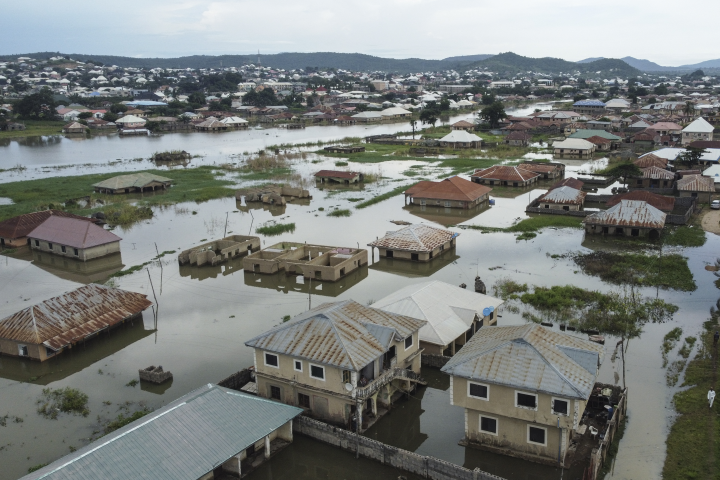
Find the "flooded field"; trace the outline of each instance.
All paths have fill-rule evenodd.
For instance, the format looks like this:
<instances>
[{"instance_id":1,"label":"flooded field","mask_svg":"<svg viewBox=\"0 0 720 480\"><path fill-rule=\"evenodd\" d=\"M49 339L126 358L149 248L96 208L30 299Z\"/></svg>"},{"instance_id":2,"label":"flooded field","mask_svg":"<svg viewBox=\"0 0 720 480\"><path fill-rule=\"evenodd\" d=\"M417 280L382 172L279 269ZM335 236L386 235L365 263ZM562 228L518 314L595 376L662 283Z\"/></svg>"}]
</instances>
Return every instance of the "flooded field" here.
<instances>
[{"instance_id":1,"label":"flooded field","mask_svg":"<svg viewBox=\"0 0 720 480\"><path fill-rule=\"evenodd\" d=\"M117 270L151 261L159 251L180 251L223 235L227 217L227 233L246 235L267 222L295 223L296 231L273 237L261 236L263 248L283 240L357 248L398 227L391 220L444 225L460 233L457 247L427 265L373 258L370 264L336 283L305 282L302 277L245 273L240 259L214 267L179 266L175 254L151 262L144 270L111 280L119 287L153 296L150 278L157 296L158 316L156 325L149 309L142 320L115 330L45 363L36 363L0 356L0 416L23 419L0 427L0 479L14 479L26 473L29 467L51 461L86 443L104 420L144 407L157 408L206 383L218 381L252 363L252 353L243 342L292 316L325 302L351 298L366 305L401 287L431 278L454 284L472 284L478 274L488 287L503 278L539 286L571 285L606 292L619 288L584 274L571 259L558 257L567 253L618 248L618 243L587 237L578 229L545 229L530 241L517 241L512 233L488 233L462 228L467 225L505 227L526 216L524 207L548 188L546 182L527 190L499 188L491 194L497 205L470 211L404 205L402 194L364 209L353 208L359 198L368 199L414 180L402 174L414 161L356 165L358 169L381 170L382 180L357 189L318 188L310 176L316 170L333 167L334 160L295 162L293 171L304 179L313 198L277 207L225 199L155 208L155 217L113 232L122 237L120 257L81 267L72 262L26 254L0 257L0 318L91 281L102 281ZM646 326L642 337L631 341L626 355L629 392L629 422L613 469L618 478L659 478L665 455L665 439L674 413L669 402L677 387L668 388L660 347L664 335L675 326L682 326L684 335L695 335L719 295L713 273L704 269L720 253L720 237L709 234L705 246L693 248L663 248L663 254L677 252L686 255L698 289L690 293L644 287L642 294L662 298L681 307L672 323ZM227 135L168 135L155 138L68 140L32 147L14 142L0 148L0 167L27 163L29 170L54 164L103 163L118 157L149 157L154 151L175 148L207 155L203 161L220 162L239 151L262 148L265 144L360 135L375 129L405 129L404 124L369 127L320 127L298 131L257 131L228 134L229 146L214 143ZM387 443L470 467L478 467L509 479L557 479L561 471L458 446L463 433L463 411L450 405L447 376L427 369L428 386L390 412L366 434ZM397 479L398 472L306 439L297 438L295 443L249 478L358 478ZM44 388L76 387L89 395L89 417L62 415L56 420L48 420L36 413L36 402ZM132 384L138 369L157 364L174 373L173 381L154 388ZM616 340L609 338L599 381L615 384L622 383L622 364L613 356ZM498 325L525 324L521 314L504 309ZM593 167L586 162L568 161L566 176ZM350 217L331 217L326 214L336 207L353 211ZM429 168L432 177L448 170ZM300 137L269 138L273 135L296 135Z\"/></svg>"}]
</instances>

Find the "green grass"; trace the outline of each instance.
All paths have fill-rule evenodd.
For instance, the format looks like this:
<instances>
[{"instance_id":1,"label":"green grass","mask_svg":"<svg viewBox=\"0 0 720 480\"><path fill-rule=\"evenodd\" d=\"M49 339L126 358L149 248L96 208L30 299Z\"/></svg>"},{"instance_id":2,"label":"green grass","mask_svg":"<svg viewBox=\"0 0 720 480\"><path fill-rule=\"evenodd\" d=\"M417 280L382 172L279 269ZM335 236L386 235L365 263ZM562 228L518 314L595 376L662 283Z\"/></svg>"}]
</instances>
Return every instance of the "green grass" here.
<instances>
[{"instance_id":1,"label":"green grass","mask_svg":"<svg viewBox=\"0 0 720 480\"><path fill-rule=\"evenodd\" d=\"M528 290L528 284L521 284L510 279L505 278L497 281L493 286L493 294L504 300L508 300L519 299L521 293L526 293Z\"/></svg>"},{"instance_id":2,"label":"green grass","mask_svg":"<svg viewBox=\"0 0 720 480\"><path fill-rule=\"evenodd\" d=\"M475 225L469 225L468 228L485 232L496 232L527 233L535 233L544 228L550 227L567 228L582 228L582 218L558 215L543 215L522 220L513 226L504 228L496 227L490 227Z\"/></svg>"},{"instance_id":3,"label":"green grass","mask_svg":"<svg viewBox=\"0 0 720 480\"><path fill-rule=\"evenodd\" d=\"M363 200L365 199L361 197L359 198L353 197L346 199L350 202L358 202Z\"/></svg>"},{"instance_id":4,"label":"green grass","mask_svg":"<svg viewBox=\"0 0 720 480\"><path fill-rule=\"evenodd\" d=\"M0 206L0 221L22 214L47 209L50 205L61 206L69 200L91 195L93 198L102 200L105 205L126 202L131 198L137 199L137 196L93 194L93 184L127 172L108 173L61 177L56 177L0 184L0 197L8 197L15 203ZM213 172L217 169L208 165L195 168L169 171L147 170L147 172L172 178L173 186L162 194L148 195L136 202L140 205L169 205L188 201L203 202L218 198L233 197L235 189L229 187L237 182L216 178ZM86 215L94 211L107 208L83 209L74 206L65 209L73 213Z\"/></svg>"},{"instance_id":5,"label":"green grass","mask_svg":"<svg viewBox=\"0 0 720 480\"><path fill-rule=\"evenodd\" d=\"M407 185L402 185L395 188L390 191L367 200L357 204L355 208L362 209L372 205L376 204L400 194L412 186L412 183Z\"/></svg>"},{"instance_id":6,"label":"green grass","mask_svg":"<svg viewBox=\"0 0 720 480\"><path fill-rule=\"evenodd\" d=\"M668 360L667 356L670 351L676 346L677 341L681 338L682 334L682 328L676 327L669 332L664 336L663 343L661 348L663 361L663 368L667 367Z\"/></svg>"},{"instance_id":7,"label":"green grass","mask_svg":"<svg viewBox=\"0 0 720 480\"><path fill-rule=\"evenodd\" d=\"M663 233L662 240L665 245L688 247L696 247L703 246L706 241L705 231L699 227L680 226L675 228L666 228Z\"/></svg>"},{"instance_id":8,"label":"green grass","mask_svg":"<svg viewBox=\"0 0 720 480\"><path fill-rule=\"evenodd\" d=\"M256 229L256 233L262 234L268 236L274 236L279 235L286 232L294 232L295 228L295 223L290 223L286 224L279 224L267 225L261 226Z\"/></svg>"},{"instance_id":9,"label":"green grass","mask_svg":"<svg viewBox=\"0 0 720 480\"><path fill-rule=\"evenodd\" d=\"M42 463L44 464L39 464L28 468L28 473L32 473L50 464L48 463Z\"/></svg>"},{"instance_id":10,"label":"green grass","mask_svg":"<svg viewBox=\"0 0 720 480\"><path fill-rule=\"evenodd\" d=\"M62 134L62 127L70 122L58 121L48 121L26 120L22 120L18 122L26 125L26 130L22 131L4 131L0 132L0 138L16 138L34 136L59 135Z\"/></svg>"},{"instance_id":11,"label":"green grass","mask_svg":"<svg viewBox=\"0 0 720 480\"><path fill-rule=\"evenodd\" d=\"M327 214L327 216L334 217L348 217L352 215L352 212L348 209L337 209Z\"/></svg>"},{"instance_id":12,"label":"green grass","mask_svg":"<svg viewBox=\"0 0 720 480\"><path fill-rule=\"evenodd\" d=\"M335 164L335 166L347 166L348 164L348 162L344 161L336 161Z\"/></svg>"},{"instance_id":13,"label":"green grass","mask_svg":"<svg viewBox=\"0 0 720 480\"><path fill-rule=\"evenodd\" d=\"M57 419L60 412L69 413L86 417L89 415L90 411L87 405L89 399L88 395L75 388L66 387L53 390L49 388L44 388L40 397L37 401L38 408L37 412L46 418L53 419Z\"/></svg>"},{"instance_id":14,"label":"green grass","mask_svg":"<svg viewBox=\"0 0 720 480\"><path fill-rule=\"evenodd\" d=\"M126 417L121 413L113 420L107 423L104 428L104 434L106 435L127 425L132 422L141 418L151 412L147 409L143 409L133 413L133 414Z\"/></svg>"},{"instance_id":15,"label":"green grass","mask_svg":"<svg viewBox=\"0 0 720 480\"><path fill-rule=\"evenodd\" d=\"M244 180L252 181L261 180L269 180L288 175L292 173L292 169L282 167L284 168L274 168L263 171L252 172L240 174L240 178Z\"/></svg>"}]
</instances>

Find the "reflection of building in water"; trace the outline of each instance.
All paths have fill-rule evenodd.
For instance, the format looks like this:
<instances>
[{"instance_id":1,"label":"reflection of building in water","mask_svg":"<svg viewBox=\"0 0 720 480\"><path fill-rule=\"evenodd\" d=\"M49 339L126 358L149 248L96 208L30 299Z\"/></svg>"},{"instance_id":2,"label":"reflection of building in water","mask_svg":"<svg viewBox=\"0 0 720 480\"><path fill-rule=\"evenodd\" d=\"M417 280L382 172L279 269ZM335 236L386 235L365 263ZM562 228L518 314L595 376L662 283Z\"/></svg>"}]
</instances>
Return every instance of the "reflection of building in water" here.
<instances>
[{"instance_id":1,"label":"reflection of building in water","mask_svg":"<svg viewBox=\"0 0 720 480\"><path fill-rule=\"evenodd\" d=\"M368 276L368 267L365 265L350 273L336 282L317 282L310 279L306 279L301 275L287 275L281 272L272 275L262 274L257 274L250 272L244 272L244 280L246 285L263 288L272 289L279 292L286 293L290 292L307 293L324 296L335 297L348 290L355 285Z\"/></svg>"},{"instance_id":2,"label":"reflection of building in water","mask_svg":"<svg viewBox=\"0 0 720 480\"><path fill-rule=\"evenodd\" d=\"M236 202L236 208L244 213L248 213L252 210L259 210L266 211L270 212L273 217L277 216L281 216L285 214L286 210L286 205L276 205L268 204L257 202L252 203L248 205L242 205L242 201L238 200ZM309 204L309 200L305 199L301 199L308 202L306 203ZM298 204L305 204L301 202ZM296 203L294 202L288 202L291 203Z\"/></svg>"},{"instance_id":3,"label":"reflection of building in water","mask_svg":"<svg viewBox=\"0 0 720 480\"><path fill-rule=\"evenodd\" d=\"M422 407L422 400L428 388L416 388L411 398L397 403L397 408L393 408L392 412L376 423L365 432L365 436L414 453L428 438L428 434L422 432L420 417L425 411ZM423 375L427 369L423 368Z\"/></svg>"},{"instance_id":4,"label":"reflection of building in water","mask_svg":"<svg viewBox=\"0 0 720 480\"><path fill-rule=\"evenodd\" d=\"M416 216L429 221L445 226L455 225L471 219L482 213L490 208L488 202L485 202L473 208L465 209L453 208L438 206L406 205L403 209Z\"/></svg>"},{"instance_id":5,"label":"reflection of building in water","mask_svg":"<svg viewBox=\"0 0 720 480\"><path fill-rule=\"evenodd\" d=\"M369 268L407 277L427 277L432 275L439 271L446 266L457 261L461 257L456 254L454 247L453 249L446 251L444 255L437 257L430 262L409 262L405 260L399 260L391 258L381 258L373 263Z\"/></svg>"},{"instance_id":6,"label":"reflection of building in water","mask_svg":"<svg viewBox=\"0 0 720 480\"><path fill-rule=\"evenodd\" d=\"M205 243L184 251L178 255L178 261L181 265L189 263L199 266L206 265L215 265L226 262L231 259L250 253L254 250L260 248L260 241L259 237L253 236L232 235L221 239Z\"/></svg>"},{"instance_id":7,"label":"reflection of building in water","mask_svg":"<svg viewBox=\"0 0 720 480\"><path fill-rule=\"evenodd\" d=\"M99 361L116 353L130 345L152 334L154 330L146 329L142 316L131 322L126 323L105 333L99 335L91 341L80 345L50 360L42 362L31 362L19 357L0 356L0 377L9 379L14 381L29 382L41 385L46 385L61 380L82 370Z\"/></svg>"},{"instance_id":8,"label":"reflection of building in water","mask_svg":"<svg viewBox=\"0 0 720 480\"><path fill-rule=\"evenodd\" d=\"M60 278L71 281L84 284L95 283L102 283L108 279L111 275L123 269L122 257L120 252L83 262L72 258L65 258L42 252L36 250L28 251L28 256L32 254L32 263L36 266Z\"/></svg>"},{"instance_id":9,"label":"reflection of building in water","mask_svg":"<svg viewBox=\"0 0 720 480\"><path fill-rule=\"evenodd\" d=\"M238 273L242 272L242 259L245 257L235 257L226 262L212 266L208 265L204 265L200 267L196 265L191 265L187 264L179 266L179 272L181 277L189 277L192 279L203 280L211 278L216 278L220 275L225 276L238 272Z\"/></svg>"}]
</instances>

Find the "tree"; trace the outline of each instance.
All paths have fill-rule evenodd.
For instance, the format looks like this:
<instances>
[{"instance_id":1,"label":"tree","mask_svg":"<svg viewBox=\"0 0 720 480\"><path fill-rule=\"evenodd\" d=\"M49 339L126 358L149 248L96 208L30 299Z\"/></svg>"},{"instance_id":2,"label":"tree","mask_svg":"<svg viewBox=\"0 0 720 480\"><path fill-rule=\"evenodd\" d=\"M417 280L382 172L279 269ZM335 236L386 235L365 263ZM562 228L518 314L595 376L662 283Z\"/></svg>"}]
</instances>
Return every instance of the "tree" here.
<instances>
[{"instance_id":1,"label":"tree","mask_svg":"<svg viewBox=\"0 0 720 480\"><path fill-rule=\"evenodd\" d=\"M686 101L684 108L683 106L683 111L686 115L687 116L692 116L694 112L695 108L694 104L690 101Z\"/></svg>"},{"instance_id":2,"label":"tree","mask_svg":"<svg viewBox=\"0 0 720 480\"><path fill-rule=\"evenodd\" d=\"M508 117L504 109L502 102L496 101L482 109L480 113L480 117L487 122L488 122L491 128L495 128L499 127L501 119L502 120Z\"/></svg>"},{"instance_id":3,"label":"tree","mask_svg":"<svg viewBox=\"0 0 720 480\"><path fill-rule=\"evenodd\" d=\"M116 114L111 112L106 112L103 116L103 120L110 122L114 122L120 117Z\"/></svg>"},{"instance_id":4,"label":"tree","mask_svg":"<svg viewBox=\"0 0 720 480\"><path fill-rule=\"evenodd\" d=\"M439 104L439 110L442 112L450 110L450 103L448 99L446 98L442 98Z\"/></svg>"},{"instance_id":5,"label":"tree","mask_svg":"<svg viewBox=\"0 0 720 480\"><path fill-rule=\"evenodd\" d=\"M414 140L416 128L416 120L411 118L409 121L412 129L413 138Z\"/></svg>"},{"instance_id":6,"label":"tree","mask_svg":"<svg viewBox=\"0 0 720 480\"><path fill-rule=\"evenodd\" d=\"M205 105L206 103L206 98L204 93L199 91L190 94L188 98L188 103L194 104Z\"/></svg>"},{"instance_id":7,"label":"tree","mask_svg":"<svg viewBox=\"0 0 720 480\"><path fill-rule=\"evenodd\" d=\"M93 116L93 113L91 112L82 112L78 114L78 118L83 120L89 118Z\"/></svg>"},{"instance_id":8,"label":"tree","mask_svg":"<svg viewBox=\"0 0 720 480\"><path fill-rule=\"evenodd\" d=\"M706 153L706 150L703 148L688 146L685 151L677 157L676 162L686 166L688 170L694 165L698 163L702 155Z\"/></svg>"},{"instance_id":9,"label":"tree","mask_svg":"<svg viewBox=\"0 0 720 480\"><path fill-rule=\"evenodd\" d=\"M40 92L26 96L16 104L14 110L23 118L42 120L51 120L55 118L56 114L55 108L56 108L52 93L49 89L45 88Z\"/></svg>"},{"instance_id":10,"label":"tree","mask_svg":"<svg viewBox=\"0 0 720 480\"><path fill-rule=\"evenodd\" d=\"M496 98L493 94L489 93L487 93L482 96L482 103L485 105L489 105L493 104L496 100Z\"/></svg>"},{"instance_id":11,"label":"tree","mask_svg":"<svg viewBox=\"0 0 720 480\"><path fill-rule=\"evenodd\" d=\"M120 103L114 103L116 104L112 104L110 108L110 112L117 114L126 112L129 108L125 105Z\"/></svg>"},{"instance_id":12,"label":"tree","mask_svg":"<svg viewBox=\"0 0 720 480\"><path fill-rule=\"evenodd\" d=\"M668 89L667 85L663 84L660 84L653 89L653 92L658 95L667 95L668 93Z\"/></svg>"},{"instance_id":13,"label":"tree","mask_svg":"<svg viewBox=\"0 0 720 480\"><path fill-rule=\"evenodd\" d=\"M630 177L635 177L639 176L643 173L638 166L631 162L627 162L616 165L615 167L605 170L604 174L623 179L623 185L627 185L627 179Z\"/></svg>"},{"instance_id":14,"label":"tree","mask_svg":"<svg viewBox=\"0 0 720 480\"><path fill-rule=\"evenodd\" d=\"M429 124L434 127L438 119L438 111L433 108L428 108L426 107L420 114L419 120L424 124Z\"/></svg>"},{"instance_id":15,"label":"tree","mask_svg":"<svg viewBox=\"0 0 720 480\"><path fill-rule=\"evenodd\" d=\"M279 105L280 102L271 88L265 88L259 91L252 90L245 94L242 100L243 104L259 107L265 107L269 105Z\"/></svg>"}]
</instances>

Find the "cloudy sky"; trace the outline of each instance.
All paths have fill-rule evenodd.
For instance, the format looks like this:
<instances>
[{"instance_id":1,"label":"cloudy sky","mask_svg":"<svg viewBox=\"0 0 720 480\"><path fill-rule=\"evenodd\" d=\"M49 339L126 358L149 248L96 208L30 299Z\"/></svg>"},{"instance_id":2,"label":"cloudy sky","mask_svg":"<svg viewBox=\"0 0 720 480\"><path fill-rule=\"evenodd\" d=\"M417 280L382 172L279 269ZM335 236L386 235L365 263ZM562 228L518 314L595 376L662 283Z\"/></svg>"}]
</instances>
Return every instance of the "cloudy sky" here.
<instances>
[{"instance_id":1,"label":"cloudy sky","mask_svg":"<svg viewBox=\"0 0 720 480\"><path fill-rule=\"evenodd\" d=\"M601 56L614 57L632 56L651 60L663 65L682 65L720 57L713 26L699 26L705 14L714 18L719 9L715 0L687 0L680 2L637 0L518 0L510 1L466 0L347 0L335 2L314 0L229 0L209 1L187 0L133 0L111 1L67 0L53 2L46 0L0 0L3 23L0 33L0 54L8 54L47 51L144 57L163 57L199 54L235 54L321 51L356 52L395 58L418 57L436 59L459 55L512 52L531 57L551 56L572 60Z\"/></svg>"}]
</instances>

